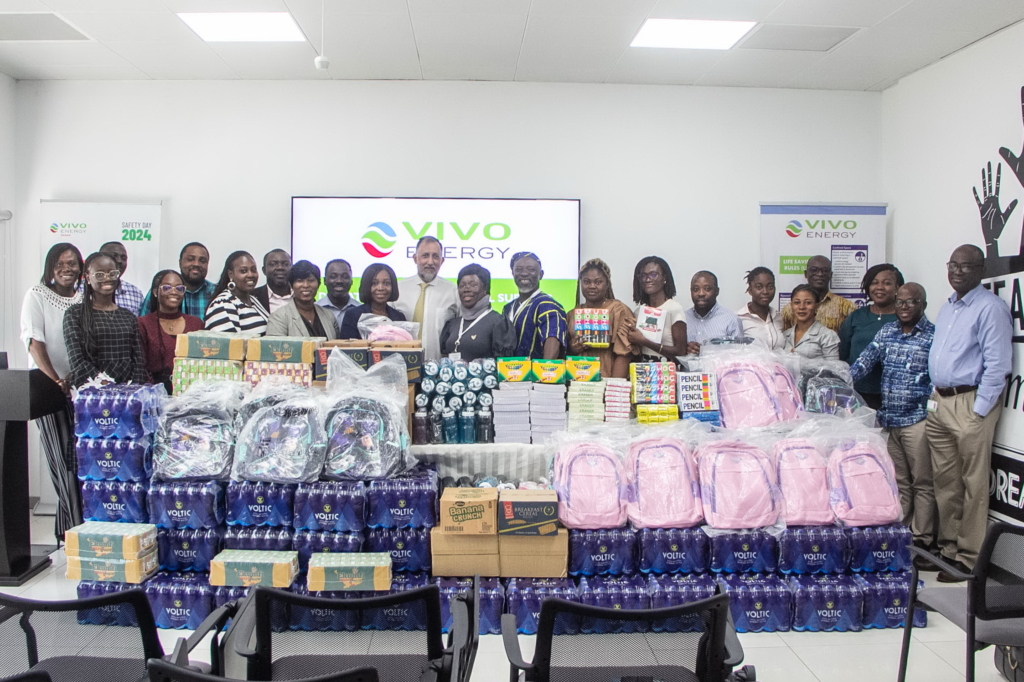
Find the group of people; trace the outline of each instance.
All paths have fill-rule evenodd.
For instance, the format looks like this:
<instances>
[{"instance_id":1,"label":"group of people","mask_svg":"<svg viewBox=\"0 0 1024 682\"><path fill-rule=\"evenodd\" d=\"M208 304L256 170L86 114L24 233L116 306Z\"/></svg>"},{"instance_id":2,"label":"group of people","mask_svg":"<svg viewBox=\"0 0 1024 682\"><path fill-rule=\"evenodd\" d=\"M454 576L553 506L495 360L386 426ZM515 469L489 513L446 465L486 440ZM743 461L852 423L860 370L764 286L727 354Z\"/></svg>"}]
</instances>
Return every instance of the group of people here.
<instances>
[{"instance_id":1,"label":"group of people","mask_svg":"<svg viewBox=\"0 0 1024 682\"><path fill-rule=\"evenodd\" d=\"M855 385L888 433L888 447L896 468L902 504L916 543L949 562L939 579L954 580L975 563L987 525L990 448L999 412L999 399L1011 367L1011 317L1007 304L983 287L984 252L973 244L957 247L946 266L953 292L932 323L926 316L926 291L889 263L870 267L861 284L869 302L859 308L831 290L832 264L825 255L809 258L802 282L781 311L772 306L777 294L773 271L756 266L745 275L749 301L736 313L720 305L717 275L704 269L691 276L689 309L676 300L677 290L670 264L657 255L644 258L634 267L631 306L615 298L609 266L598 258L582 264L576 289L576 308L608 310L610 344L593 347L576 329L576 318L542 289L544 274L541 258L533 252L514 253L509 264L518 295L499 312L491 307L491 272L476 263L461 268L455 284L439 276L445 253L437 238L423 237L413 252L417 275L399 280L389 265L375 262L362 272L357 299L351 292L354 274L345 259L330 260L323 273L310 261L292 262L288 252L278 248L264 255L261 267L248 251L230 253L216 283L207 279L210 257L205 246L195 241L181 249L178 269L157 272L145 293L125 280L129 254L121 243L111 241L86 258L71 243L56 244L47 255L41 281L25 295L21 333L32 362L66 392L96 378L118 382L171 382L176 335L199 330L340 339L360 338L359 321L365 315L418 323L426 361L456 354L465 359L510 356L552 359L569 355L597 356L604 376L627 377L630 361L677 361L709 343L740 339L772 350L849 363ZM75 478L72 412L68 410L40 420L42 440L61 503L56 525L58 537L82 519ZM653 335L645 325L649 319L660 320ZM327 294L316 299L322 283Z\"/></svg>"}]
</instances>

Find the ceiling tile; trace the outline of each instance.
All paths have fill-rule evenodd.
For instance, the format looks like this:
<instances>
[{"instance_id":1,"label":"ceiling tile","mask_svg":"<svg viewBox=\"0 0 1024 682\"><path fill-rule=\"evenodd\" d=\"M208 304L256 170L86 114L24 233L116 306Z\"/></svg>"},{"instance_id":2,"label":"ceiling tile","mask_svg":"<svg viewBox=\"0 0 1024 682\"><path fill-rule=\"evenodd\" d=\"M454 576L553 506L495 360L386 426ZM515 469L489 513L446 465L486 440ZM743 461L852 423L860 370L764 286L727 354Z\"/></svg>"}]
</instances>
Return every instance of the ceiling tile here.
<instances>
[{"instance_id":1,"label":"ceiling tile","mask_svg":"<svg viewBox=\"0 0 1024 682\"><path fill-rule=\"evenodd\" d=\"M163 4L171 11L175 13L198 12L274 12L289 11L284 0L163 0Z\"/></svg>"},{"instance_id":2,"label":"ceiling tile","mask_svg":"<svg viewBox=\"0 0 1024 682\"><path fill-rule=\"evenodd\" d=\"M610 83L659 84L689 85L694 83L725 56L726 52L721 50L686 50L663 48L627 48L606 80Z\"/></svg>"},{"instance_id":3,"label":"ceiling tile","mask_svg":"<svg viewBox=\"0 0 1024 682\"><path fill-rule=\"evenodd\" d=\"M681 19L716 20L751 21L762 21L784 0L731 0L727 3L720 0L659 0L650 13L650 17Z\"/></svg>"},{"instance_id":4,"label":"ceiling tile","mask_svg":"<svg viewBox=\"0 0 1024 682\"><path fill-rule=\"evenodd\" d=\"M49 6L39 0L0 0L0 12L51 12L52 10Z\"/></svg>"},{"instance_id":5,"label":"ceiling tile","mask_svg":"<svg viewBox=\"0 0 1024 682\"><path fill-rule=\"evenodd\" d=\"M887 27L880 25L868 30L859 32L837 48L834 52L838 54L857 56L889 57L895 60L906 59L918 61L923 57L934 61L973 41L974 35L970 33L947 31L918 30L905 28Z\"/></svg>"},{"instance_id":6,"label":"ceiling tile","mask_svg":"<svg viewBox=\"0 0 1024 682\"><path fill-rule=\"evenodd\" d=\"M197 36L184 22L171 12L165 10L161 12L66 12L61 15L93 38L100 41L153 41L162 42L195 40Z\"/></svg>"},{"instance_id":7,"label":"ceiling tile","mask_svg":"<svg viewBox=\"0 0 1024 682\"><path fill-rule=\"evenodd\" d=\"M530 9L531 18L535 16L593 17L626 17L632 19L642 19L649 15L657 0L546 0L542 2L533 2Z\"/></svg>"},{"instance_id":8,"label":"ceiling tile","mask_svg":"<svg viewBox=\"0 0 1024 682\"><path fill-rule=\"evenodd\" d=\"M15 78L22 80L147 80L146 74L130 64L124 63L119 65L51 65L21 66L10 68L0 66L0 70Z\"/></svg>"},{"instance_id":9,"label":"ceiling tile","mask_svg":"<svg viewBox=\"0 0 1024 682\"><path fill-rule=\"evenodd\" d=\"M980 37L996 31L1024 18L1024 3L1019 0L992 0L976 1L954 0L915 0L885 20L880 26L884 26L918 30L936 30L941 31L952 30L975 33Z\"/></svg>"},{"instance_id":10,"label":"ceiling tile","mask_svg":"<svg viewBox=\"0 0 1024 682\"><path fill-rule=\"evenodd\" d=\"M23 66L77 65L82 66L118 66L127 63L121 57L102 44L90 41L63 41L61 42L20 42L0 43L0 64L12 64Z\"/></svg>"},{"instance_id":11,"label":"ceiling tile","mask_svg":"<svg viewBox=\"0 0 1024 682\"><path fill-rule=\"evenodd\" d=\"M0 13L0 41L21 40L88 40L87 36L83 34L54 13Z\"/></svg>"},{"instance_id":12,"label":"ceiling tile","mask_svg":"<svg viewBox=\"0 0 1024 682\"><path fill-rule=\"evenodd\" d=\"M167 11L167 7L159 0L44 0L46 4L53 10L59 12L114 12L119 11L123 12L146 11Z\"/></svg>"},{"instance_id":13,"label":"ceiling tile","mask_svg":"<svg viewBox=\"0 0 1024 682\"><path fill-rule=\"evenodd\" d=\"M314 63L316 52L308 43L273 42L275 43L209 43L210 47L243 79L326 79L331 77L327 72L315 68Z\"/></svg>"},{"instance_id":14,"label":"ceiling tile","mask_svg":"<svg viewBox=\"0 0 1024 682\"><path fill-rule=\"evenodd\" d=\"M755 32L740 43L739 49L758 49L826 52L855 33L859 29L848 27L835 27L761 24Z\"/></svg>"},{"instance_id":15,"label":"ceiling tile","mask_svg":"<svg viewBox=\"0 0 1024 682\"><path fill-rule=\"evenodd\" d=\"M698 81L697 85L788 88L799 87L802 73L827 56L822 52L747 49L730 51Z\"/></svg>"},{"instance_id":16,"label":"ceiling tile","mask_svg":"<svg viewBox=\"0 0 1024 682\"><path fill-rule=\"evenodd\" d=\"M769 22L808 25L867 27L873 26L912 1L910 0L786 0L765 19Z\"/></svg>"},{"instance_id":17,"label":"ceiling tile","mask_svg":"<svg viewBox=\"0 0 1024 682\"><path fill-rule=\"evenodd\" d=\"M418 5L412 7L412 24L423 76L428 79L511 80L515 77L517 63L524 36L530 0L501 3L502 12L496 5L458 13L425 11Z\"/></svg>"},{"instance_id":18,"label":"ceiling tile","mask_svg":"<svg viewBox=\"0 0 1024 682\"><path fill-rule=\"evenodd\" d=\"M221 57L205 43L196 38L196 43L138 41L108 42L107 46L144 72L150 78L171 80L238 79L239 75L234 72Z\"/></svg>"}]
</instances>

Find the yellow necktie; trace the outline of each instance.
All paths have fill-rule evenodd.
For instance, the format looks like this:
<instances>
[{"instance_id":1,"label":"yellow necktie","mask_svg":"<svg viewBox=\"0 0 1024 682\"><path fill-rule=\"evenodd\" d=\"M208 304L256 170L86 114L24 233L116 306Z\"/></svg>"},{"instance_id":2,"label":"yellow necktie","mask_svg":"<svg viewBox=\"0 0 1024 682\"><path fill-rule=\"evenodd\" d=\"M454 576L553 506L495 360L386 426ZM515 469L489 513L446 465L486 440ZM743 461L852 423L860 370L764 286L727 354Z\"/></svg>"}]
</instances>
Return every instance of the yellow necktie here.
<instances>
[{"instance_id":1,"label":"yellow necktie","mask_svg":"<svg viewBox=\"0 0 1024 682\"><path fill-rule=\"evenodd\" d=\"M424 307L427 287L429 283L421 282L419 284L421 290L417 301L415 305L413 316L413 321L420 324L419 338L422 338L423 321Z\"/></svg>"}]
</instances>

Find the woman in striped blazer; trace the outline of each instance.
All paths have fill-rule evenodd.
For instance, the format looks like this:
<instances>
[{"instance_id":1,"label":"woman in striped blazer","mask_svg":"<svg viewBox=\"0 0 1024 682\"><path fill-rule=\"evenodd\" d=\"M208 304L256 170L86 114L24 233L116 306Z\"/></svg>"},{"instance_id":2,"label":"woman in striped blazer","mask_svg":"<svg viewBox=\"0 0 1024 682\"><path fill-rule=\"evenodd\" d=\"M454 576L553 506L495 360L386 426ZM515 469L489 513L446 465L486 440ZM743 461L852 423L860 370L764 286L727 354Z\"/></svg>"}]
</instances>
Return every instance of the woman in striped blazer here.
<instances>
[{"instance_id":1,"label":"woman in striped blazer","mask_svg":"<svg viewBox=\"0 0 1024 682\"><path fill-rule=\"evenodd\" d=\"M236 251L229 255L226 261L219 281L214 291L214 296L206 310L205 325L207 330L233 333L246 332L261 336L266 333L269 314L252 294L259 280L259 271L256 262L248 252Z\"/></svg>"}]
</instances>

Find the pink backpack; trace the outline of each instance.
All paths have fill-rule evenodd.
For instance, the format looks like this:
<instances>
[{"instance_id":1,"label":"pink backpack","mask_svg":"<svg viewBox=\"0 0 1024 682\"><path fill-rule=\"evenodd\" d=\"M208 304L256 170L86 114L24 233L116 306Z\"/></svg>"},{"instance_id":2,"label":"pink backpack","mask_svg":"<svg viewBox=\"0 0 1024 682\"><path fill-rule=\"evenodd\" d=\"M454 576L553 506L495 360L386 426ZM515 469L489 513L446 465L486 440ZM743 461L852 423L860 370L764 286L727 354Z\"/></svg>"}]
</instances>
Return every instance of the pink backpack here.
<instances>
[{"instance_id":1,"label":"pink backpack","mask_svg":"<svg viewBox=\"0 0 1024 682\"><path fill-rule=\"evenodd\" d=\"M781 420L780 408L776 397L777 391L774 378L763 366L751 363L736 362L719 366L717 377L720 409L722 425L730 429L766 426Z\"/></svg>"},{"instance_id":2,"label":"pink backpack","mask_svg":"<svg viewBox=\"0 0 1024 682\"><path fill-rule=\"evenodd\" d=\"M784 519L788 525L830 525L834 523L830 500L826 459L819 449L809 440L797 438L779 440L775 445L773 451L777 467L777 477L784 504Z\"/></svg>"},{"instance_id":3,"label":"pink backpack","mask_svg":"<svg viewBox=\"0 0 1024 682\"><path fill-rule=\"evenodd\" d=\"M614 451L604 445L593 443L576 443L559 450L554 457L554 485L559 498L559 519L567 528L590 529L617 528L625 525L627 519L624 500L626 488L626 477L621 461Z\"/></svg>"},{"instance_id":4,"label":"pink backpack","mask_svg":"<svg viewBox=\"0 0 1024 682\"><path fill-rule=\"evenodd\" d=\"M626 508L629 519L635 528L682 528L695 526L703 522L703 513L695 468L692 457L685 444L676 439L653 438L634 442L630 447L626 460L626 473L629 484L629 493Z\"/></svg>"},{"instance_id":5,"label":"pink backpack","mask_svg":"<svg viewBox=\"0 0 1024 682\"><path fill-rule=\"evenodd\" d=\"M708 524L714 528L731 529L751 529L774 525L778 521L779 511L775 497L775 473L769 458L763 451L749 444L733 441L719 441L704 443L697 451L703 511Z\"/></svg>"},{"instance_id":6,"label":"pink backpack","mask_svg":"<svg viewBox=\"0 0 1024 682\"><path fill-rule=\"evenodd\" d=\"M776 396L780 412L780 419L784 421L794 419L798 416L798 413L804 411L804 406L802 398L792 375L782 364L776 362L772 364L774 381L776 388Z\"/></svg>"},{"instance_id":7,"label":"pink backpack","mask_svg":"<svg viewBox=\"0 0 1024 682\"><path fill-rule=\"evenodd\" d=\"M831 454L828 464L828 478L830 489L830 503L837 519L848 526L871 526L882 525L899 521L902 514L892 461L887 453L868 443L859 441L850 446L839 446Z\"/></svg>"}]
</instances>

